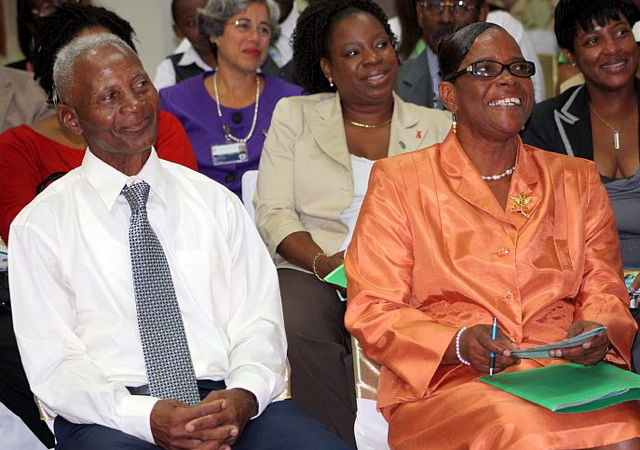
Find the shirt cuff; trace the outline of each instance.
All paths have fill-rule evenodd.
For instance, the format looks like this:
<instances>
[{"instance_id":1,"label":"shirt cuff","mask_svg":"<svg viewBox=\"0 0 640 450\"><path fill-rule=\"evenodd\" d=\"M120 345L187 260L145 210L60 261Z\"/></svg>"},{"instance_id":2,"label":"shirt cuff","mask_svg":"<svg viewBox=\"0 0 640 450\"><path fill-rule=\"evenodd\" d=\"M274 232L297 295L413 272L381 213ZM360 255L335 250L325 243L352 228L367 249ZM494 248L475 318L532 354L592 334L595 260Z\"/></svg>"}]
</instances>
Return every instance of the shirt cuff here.
<instances>
[{"instance_id":1,"label":"shirt cuff","mask_svg":"<svg viewBox=\"0 0 640 450\"><path fill-rule=\"evenodd\" d=\"M137 437L151 443L155 443L151 430L150 421L151 412L156 402L160 400L154 397L139 395L129 395L123 397L121 404L121 415L120 413L121 423L120 430L126 433Z\"/></svg>"}]
</instances>

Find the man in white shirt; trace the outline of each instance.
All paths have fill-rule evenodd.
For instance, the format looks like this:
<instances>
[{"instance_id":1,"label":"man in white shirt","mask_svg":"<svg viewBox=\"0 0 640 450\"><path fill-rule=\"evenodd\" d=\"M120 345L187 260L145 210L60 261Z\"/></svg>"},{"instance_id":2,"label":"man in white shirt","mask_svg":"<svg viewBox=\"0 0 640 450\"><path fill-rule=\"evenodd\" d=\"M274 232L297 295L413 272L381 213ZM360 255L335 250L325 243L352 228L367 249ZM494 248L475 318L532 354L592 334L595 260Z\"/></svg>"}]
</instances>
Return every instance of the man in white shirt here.
<instances>
[{"instance_id":1,"label":"man in white shirt","mask_svg":"<svg viewBox=\"0 0 640 450\"><path fill-rule=\"evenodd\" d=\"M286 345L276 272L268 253L239 200L225 188L194 171L159 159L152 146L157 134L157 94L135 53L113 34L99 34L77 39L59 51L54 68L54 81L61 100L57 116L71 132L83 136L89 145L82 165L51 185L18 215L11 227L9 272L15 329L23 362L33 392L56 417L55 428L58 449L80 450L135 449L265 449L345 449L349 448L290 401L274 401L285 389ZM135 251L132 208L123 191L139 185L150 187L144 215L168 265L171 286L192 366L201 400L192 406L172 398L151 397L155 380L148 375L147 340L143 351L143 331L150 329L139 324L139 273L134 275L136 257L152 257ZM157 266L141 266L152 273L141 281L155 281ZM166 308L158 313L151 324L162 323ZM164 363L164 371L172 372L162 357L153 364Z\"/></svg>"}]
</instances>

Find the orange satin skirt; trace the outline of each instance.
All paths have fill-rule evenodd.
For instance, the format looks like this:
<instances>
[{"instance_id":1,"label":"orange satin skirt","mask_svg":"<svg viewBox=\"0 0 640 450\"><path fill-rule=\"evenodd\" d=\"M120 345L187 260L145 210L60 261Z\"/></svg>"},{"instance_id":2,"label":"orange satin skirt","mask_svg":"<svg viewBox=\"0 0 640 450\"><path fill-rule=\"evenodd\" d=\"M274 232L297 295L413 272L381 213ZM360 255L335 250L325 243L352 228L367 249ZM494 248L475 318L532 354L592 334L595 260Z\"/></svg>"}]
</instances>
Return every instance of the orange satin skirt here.
<instances>
[{"instance_id":1,"label":"orange satin skirt","mask_svg":"<svg viewBox=\"0 0 640 450\"><path fill-rule=\"evenodd\" d=\"M603 409L587 413L571 414L558 414L479 381L471 381L437 391L431 397L384 408L382 412L389 422L389 445L394 450L548 450L584 449L617 443L640 436L640 402L636 401L622 403Z\"/></svg>"}]
</instances>

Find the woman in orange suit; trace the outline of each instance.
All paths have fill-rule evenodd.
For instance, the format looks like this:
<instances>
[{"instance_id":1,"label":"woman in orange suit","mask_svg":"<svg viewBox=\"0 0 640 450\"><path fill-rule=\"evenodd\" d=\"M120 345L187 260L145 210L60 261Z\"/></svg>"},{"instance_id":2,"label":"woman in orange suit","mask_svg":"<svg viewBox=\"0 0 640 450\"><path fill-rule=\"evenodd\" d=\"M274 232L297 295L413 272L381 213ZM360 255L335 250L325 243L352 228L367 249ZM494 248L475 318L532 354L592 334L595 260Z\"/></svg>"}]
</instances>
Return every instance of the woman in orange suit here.
<instances>
[{"instance_id":1,"label":"woman in orange suit","mask_svg":"<svg viewBox=\"0 0 640 450\"><path fill-rule=\"evenodd\" d=\"M389 444L393 450L436 449L640 449L640 403L631 401L589 413L557 414L476 380L489 372L491 350L496 353L495 371L516 371L569 361L588 365L603 360L627 369L636 325L628 310L628 297L621 276L621 263L613 213L593 162L524 146L517 134L530 114L533 104L531 76L536 68L524 59L516 43L500 26L476 22L443 39L440 49L441 97L455 118L453 129L442 144L377 162L346 259L349 302L345 319L347 327L357 338L368 356L383 367L378 386L378 406L389 423ZM510 351L558 341L603 325L608 329L579 346L550 351L552 358L520 361ZM496 316L500 331L492 341L489 325Z\"/></svg>"}]
</instances>

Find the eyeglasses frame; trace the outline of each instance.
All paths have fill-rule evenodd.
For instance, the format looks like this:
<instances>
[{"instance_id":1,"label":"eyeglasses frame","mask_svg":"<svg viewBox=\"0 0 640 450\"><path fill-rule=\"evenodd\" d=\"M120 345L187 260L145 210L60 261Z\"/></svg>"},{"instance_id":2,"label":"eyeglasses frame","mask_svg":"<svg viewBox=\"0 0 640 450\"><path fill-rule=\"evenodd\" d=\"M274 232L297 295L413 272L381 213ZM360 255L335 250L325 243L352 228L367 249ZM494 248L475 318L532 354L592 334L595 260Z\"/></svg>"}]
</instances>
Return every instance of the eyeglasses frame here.
<instances>
[{"instance_id":1,"label":"eyeglasses frame","mask_svg":"<svg viewBox=\"0 0 640 450\"><path fill-rule=\"evenodd\" d=\"M512 61L511 63L505 64L495 60L487 59L482 59L484 60L475 61L465 68L458 71L443 80L444 81L452 82L459 77L467 73L476 78L495 78L501 75L506 68L511 75L520 78L531 78L536 72L536 65L531 61L524 60ZM490 62L499 64L502 68L498 74L494 75L482 75L475 73L476 69L475 67L478 63L482 63L484 62ZM532 71L530 75L521 76L516 74L511 70L511 66L515 64L521 64L526 63L531 65Z\"/></svg>"}]
</instances>

